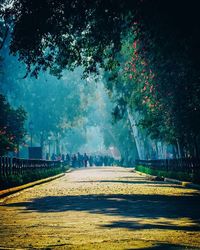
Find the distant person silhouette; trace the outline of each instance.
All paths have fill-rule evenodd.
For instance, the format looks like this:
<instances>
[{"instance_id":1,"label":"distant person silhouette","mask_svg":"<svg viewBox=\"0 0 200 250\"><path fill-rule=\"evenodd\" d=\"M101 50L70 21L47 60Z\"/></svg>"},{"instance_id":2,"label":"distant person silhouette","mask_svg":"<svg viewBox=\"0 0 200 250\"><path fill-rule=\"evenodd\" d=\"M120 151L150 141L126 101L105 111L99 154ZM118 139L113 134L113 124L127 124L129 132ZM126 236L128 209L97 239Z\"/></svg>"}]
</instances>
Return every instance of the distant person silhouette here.
<instances>
[{"instance_id":1,"label":"distant person silhouette","mask_svg":"<svg viewBox=\"0 0 200 250\"><path fill-rule=\"evenodd\" d=\"M72 167L76 167L77 165L77 158L75 153L72 157Z\"/></svg>"},{"instance_id":2,"label":"distant person silhouette","mask_svg":"<svg viewBox=\"0 0 200 250\"><path fill-rule=\"evenodd\" d=\"M84 163L84 167L87 167L88 157L86 153L85 152L83 157Z\"/></svg>"}]
</instances>

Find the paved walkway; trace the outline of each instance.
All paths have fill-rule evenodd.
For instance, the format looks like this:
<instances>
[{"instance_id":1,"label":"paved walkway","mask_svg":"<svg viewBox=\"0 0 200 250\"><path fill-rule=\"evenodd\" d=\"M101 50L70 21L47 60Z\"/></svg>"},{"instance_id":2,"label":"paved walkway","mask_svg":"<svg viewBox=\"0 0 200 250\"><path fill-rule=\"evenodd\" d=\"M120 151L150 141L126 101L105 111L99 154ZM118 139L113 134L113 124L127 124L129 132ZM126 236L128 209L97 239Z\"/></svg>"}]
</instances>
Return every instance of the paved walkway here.
<instances>
[{"instance_id":1,"label":"paved walkway","mask_svg":"<svg viewBox=\"0 0 200 250\"><path fill-rule=\"evenodd\" d=\"M174 184L169 184L161 182L150 181L128 169L117 167L103 167L101 168L95 168L79 169L67 174L63 177L54 181L30 188L14 195L0 206L0 249L44 249L48 250L53 249L103 249L107 250L118 249L158 249L162 250L167 249L200 249L200 192L192 189L186 189Z\"/></svg>"}]
</instances>

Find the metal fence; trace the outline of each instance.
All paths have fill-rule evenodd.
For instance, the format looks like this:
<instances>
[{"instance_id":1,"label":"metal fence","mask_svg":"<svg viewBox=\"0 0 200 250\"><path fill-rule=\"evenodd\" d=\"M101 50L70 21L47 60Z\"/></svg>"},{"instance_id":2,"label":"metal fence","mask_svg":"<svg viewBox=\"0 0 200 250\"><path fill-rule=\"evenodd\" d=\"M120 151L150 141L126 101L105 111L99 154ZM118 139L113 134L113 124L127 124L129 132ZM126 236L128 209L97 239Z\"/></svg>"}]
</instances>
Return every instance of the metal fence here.
<instances>
[{"instance_id":1,"label":"metal fence","mask_svg":"<svg viewBox=\"0 0 200 250\"><path fill-rule=\"evenodd\" d=\"M6 157L0 157L0 176L18 175L18 174L22 175L30 171L45 170L57 168L61 166L61 162L59 161L38 160L36 159L25 159Z\"/></svg>"},{"instance_id":2,"label":"metal fence","mask_svg":"<svg viewBox=\"0 0 200 250\"><path fill-rule=\"evenodd\" d=\"M200 171L200 159L194 158L182 158L178 159L174 159L150 160L137 160L135 161L135 165L142 165L151 168L151 169L169 171L175 171L179 172L192 173Z\"/></svg>"}]
</instances>

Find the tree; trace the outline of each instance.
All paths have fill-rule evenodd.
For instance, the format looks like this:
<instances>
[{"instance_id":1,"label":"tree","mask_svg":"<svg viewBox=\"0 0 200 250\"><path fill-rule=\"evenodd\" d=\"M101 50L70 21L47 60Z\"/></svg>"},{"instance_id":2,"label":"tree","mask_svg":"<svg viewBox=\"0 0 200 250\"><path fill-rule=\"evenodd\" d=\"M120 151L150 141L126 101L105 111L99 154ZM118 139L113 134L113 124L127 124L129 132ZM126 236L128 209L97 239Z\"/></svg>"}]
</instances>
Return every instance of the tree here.
<instances>
[{"instance_id":1,"label":"tree","mask_svg":"<svg viewBox=\"0 0 200 250\"><path fill-rule=\"evenodd\" d=\"M27 67L27 71L36 76L41 69L44 70L50 68L53 73L59 76L62 70L66 68L72 69L80 65L84 65L86 73L93 72L97 72L97 64L104 65L105 48L109 48L111 56L120 46L120 39L121 31L126 29L132 20L127 19L128 14L140 2L131 0L125 1L116 0L102 1L97 0L95 1L81 0L83 1L49 0L36 1L34 0L15 0L12 5L6 7L6 0L2 14L3 18L9 19L13 26L12 37L10 48L14 55L19 54L19 60L25 61Z\"/></svg>"},{"instance_id":2,"label":"tree","mask_svg":"<svg viewBox=\"0 0 200 250\"><path fill-rule=\"evenodd\" d=\"M19 146L23 141L24 135L25 137L24 123L26 118L26 114L24 110L20 107L17 109L13 109L6 100L4 96L0 94L0 114L1 112L0 121L0 156L4 155L8 152L13 151L17 151Z\"/></svg>"},{"instance_id":3,"label":"tree","mask_svg":"<svg viewBox=\"0 0 200 250\"><path fill-rule=\"evenodd\" d=\"M183 48L181 53L174 44L172 40L165 37L166 42L162 44L158 44L157 37L150 36L149 31L142 30L142 26L135 22L132 28L122 41L122 51L116 56L121 64L117 64L115 60L111 61L109 71L105 74L107 85L111 92L116 103L117 103L114 112L115 117L121 118L126 112L128 107L132 112L133 116L137 116L136 112L140 112L140 119L135 122L147 130L147 135L150 135L152 139L160 140L166 143L175 145L180 149L179 156L184 156L189 155L198 156L197 138L199 138L199 130L200 120L199 103L200 97L199 93L198 74L193 64L193 58L185 52L187 43L180 44ZM167 53L171 48L171 54Z\"/></svg>"},{"instance_id":4,"label":"tree","mask_svg":"<svg viewBox=\"0 0 200 250\"><path fill-rule=\"evenodd\" d=\"M161 140L166 143L176 144L181 150L180 156L189 155L198 156L198 149L200 117L200 91L199 76L200 54L199 45L200 41L199 30L200 21L197 1L188 2L151 0L135 1L131 0L125 1L104 0L88 1L45 0L41 1L19 0L14 0L12 5L2 8L2 19L12 22L12 29L10 50L14 55L19 54L19 59L27 64L27 72L37 77L39 70L49 70L59 78L64 68L73 69L80 65L84 66L86 75L92 72L97 73L99 68L103 68L109 76L107 87L114 97L116 104L113 115L122 117L127 113L127 109L141 114L140 124L153 139ZM131 46L130 50L126 49Z\"/></svg>"}]
</instances>

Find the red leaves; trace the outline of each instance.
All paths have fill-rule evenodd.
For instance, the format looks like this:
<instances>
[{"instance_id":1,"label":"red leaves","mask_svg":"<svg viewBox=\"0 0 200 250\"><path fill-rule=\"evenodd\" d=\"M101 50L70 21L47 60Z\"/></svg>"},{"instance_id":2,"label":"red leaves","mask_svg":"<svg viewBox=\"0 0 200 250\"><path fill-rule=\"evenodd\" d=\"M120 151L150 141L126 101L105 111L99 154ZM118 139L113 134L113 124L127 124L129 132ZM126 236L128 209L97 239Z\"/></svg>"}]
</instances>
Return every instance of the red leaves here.
<instances>
[{"instance_id":1,"label":"red leaves","mask_svg":"<svg viewBox=\"0 0 200 250\"><path fill-rule=\"evenodd\" d=\"M133 48L136 49L137 49L137 41L134 41L133 44Z\"/></svg>"}]
</instances>

